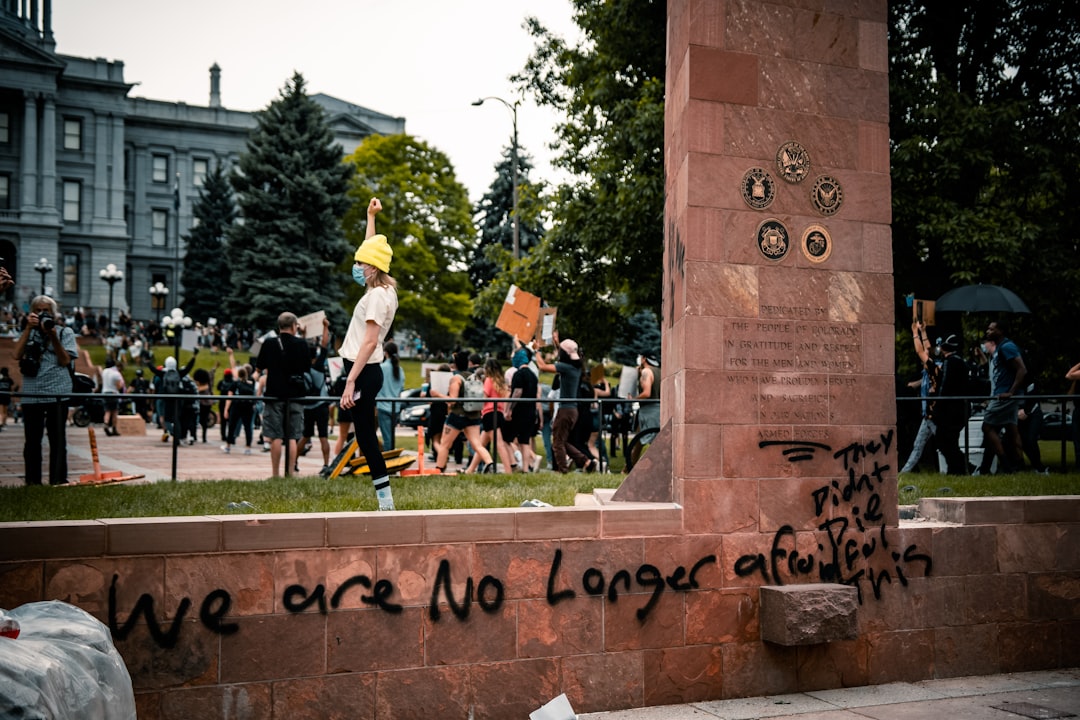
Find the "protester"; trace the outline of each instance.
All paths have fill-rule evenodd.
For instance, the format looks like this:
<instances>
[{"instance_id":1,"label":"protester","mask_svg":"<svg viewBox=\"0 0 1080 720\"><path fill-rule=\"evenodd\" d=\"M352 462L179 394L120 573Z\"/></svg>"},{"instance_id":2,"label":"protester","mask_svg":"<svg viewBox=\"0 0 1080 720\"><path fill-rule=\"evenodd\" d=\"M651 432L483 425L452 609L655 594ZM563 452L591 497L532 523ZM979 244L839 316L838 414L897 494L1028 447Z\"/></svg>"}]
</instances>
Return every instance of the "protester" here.
<instances>
[{"instance_id":1,"label":"protester","mask_svg":"<svg viewBox=\"0 0 1080 720\"><path fill-rule=\"evenodd\" d=\"M112 357L106 359L105 368L102 374L102 387L101 391L104 396L105 411L104 420L104 431L107 436L113 436L118 434L115 426L119 405L119 395L125 392L125 380Z\"/></svg>"},{"instance_id":2,"label":"protester","mask_svg":"<svg viewBox=\"0 0 1080 720\"><path fill-rule=\"evenodd\" d=\"M43 393L44 397L22 397L24 440L25 481L29 485L42 485L42 440L47 431L49 440L49 483L53 485L67 484L67 461L66 432L67 410L63 395L72 392L72 366L78 354L74 331L57 321L58 306L52 298L41 294L32 300L23 330L16 342L14 354L23 376L23 393Z\"/></svg>"},{"instance_id":3,"label":"protester","mask_svg":"<svg viewBox=\"0 0 1080 720\"><path fill-rule=\"evenodd\" d=\"M128 391L135 396L134 404L136 413L146 422L150 422L149 400L145 395L149 394L151 390L151 383L146 379L143 368L140 367L135 369L135 375Z\"/></svg>"},{"instance_id":4,"label":"protester","mask_svg":"<svg viewBox=\"0 0 1080 720\"><path fill-rule=\"evenodd\" d=\"M1027 372L1020 350L1017 345L1005 336L1004 328L998 322L991 322L986 331L986 339L994 344L995 348L990 362L991 400L984 413L983 430L987 446L999 460L999 472L1006 473L1016 472L1022 465L1021 454L1021 443L1018 430L1018 412Z\"/></svg>"},{"instance_id":5,"label":"protester","mask_svg":"<svg viewBox=\"0 0 1080 720\"><path fill-rule=\"evenodd\" d=\"M306 342L297 336L298 318L292 312L283 312L277 317L277 337L264 342L257 358L257 369L266 371L264 408L262 422L264 438L270 441L270 449L273 477L278 477L280 473L283 448L285 453L285 476L291 476L297 455L297 441L302 437L303 423L303 406L299 398L305 396L303 378L310 366L309 353Z\"/></svg>"},{"instance_id":6,"label":"protester","mask_svg":"<svg viewBox=\"0 0 1080 720\"><path fill-rule=\"evenodd\" d=\"M935 434L936 426L930 415L930 402L929 397L937 393L937 383L940 376L939 370L942 362L940 355L942 351L940 342L935 344L932 357L928 338L925 334L925 329L921 321L915 321L912 325L913 338L915 349L921 368L921 378L918 382L921 398L922 418L911 453L899 473L911 473L917 466L931 437Z\"/></svg>"},{"instance_id":7,"label":"protester","mask_svg":"<svg viewBox=\"0 0 1080 720\"><path fill-rule=\"evenodd\" d=\"M255 404L256 388L254 383L250 380L247 366L243 366L236 369L236 379L230 383L228 390L228 399L225 406L225 415L228 419L228 430L225 444L221 447L222 451L229 455L241 428L244 430L246 443L244 455L250 455L253 439L253 421L255 413Z\"/></svg>"},{"instance_id":8,"label":"protester","mask_svg":"<svg viewBox=\"0 0 1080 720\"><path fill-rule=\"evenodd\" d=\"M330 339L329 320L324 315L322 333L318 347L310 350L312 357L311 366L308 371L319 399L306 401L304 405L304 425L302 437L299 446L299 455L305 455L308 451L308 444L317 434L323 459L322 472L327 472L330 461L329 428L329 397L326 386L325 366Z\"/></svg>"},{"instance_id":9,"label":"protester","mask_svg":"<svg viewBox=\"0 0 1080 720\"><path fill-rule=\"evenodd\" d=\"M638 387L639 392L634 398L650 402L639 402L637 431L652 428L659 428L660 420L660 364L658 359L642 355L638 359L638 368L639 372Z\"/></svg>"},{"instance_id":10,"label":"protester","mask_svg":"<svg viewBox=\"0 0 1080 720\"><path fill-rule=\"evenodd\" d=\"M368 205L366 238L355 253L352 274L355 283L367 289L354 310L340 353L344 361L343 371L346 377L340 401L342 408L350 411L356 441L368 464L380 511L395 510L388 472L379 447L375 424L376 399L382 387L382 345L393 321L398 305L396 281L388 274L393 253L385 236L376 234L376 216L383 206L377 198L372 198Z\"/></svg>"},{"instance_id":11,"label":"protester","mask_svg":"<svg viewBox=\"0 0 1080 720\"><path fill-rule=\"evenodd\" d=\"M381 365L383 379L379 395L382 399L377 402L377 409L379 426L383 441L383 450L391 450L395 448L395 427L397 423L397 404L391 398L399 398L404 388L404 372L401 367L397 344L392 341L388 341L382 346L385 358Z\"/></svg>"},{"instance_id":12,"label":"protester","mask_svg":"<svg viewBox=\"0 0 1080 720\"><path fill-rule=\"evenodd\" d=\"M595 471L598 464L593 458L584 454L568 440L577 420L578 412L576 401L582 368L578 344L573 340L568 338L560 341L558 332L554 331L552 336L558 350L554 363L538 355L536 363L540 371L557 373L559 382L559 403L552 425L552 450L554 466L559 473L569 473L568 458L587 472Z\"/></svg>"},{"instance_id":13,"label":"protester","mask_svg":"<svg viewBox=\"0 0 1080 720\"><path fill-rule=\"evenodd\" d=\"M11 402L11 394L16 388L13 378L10 376L8 367L2 367L0 370L0 430L3 430L7 424Z\"/></svg>"},{"instance_id":14,"label":"protester","mask_svg":"<svg viewBox=\"0 0 1080 720\"><path fill-rule=\"evenodd\" d=\"M164 395L178 395L183 393L182 381L191 371L195 363L198 352L197 347L188 362L182 367L178 367L177 359L172 356L166 357L163 369L151 366L151 370L155 376L154 388L156 393ZM163 426L162 442L167 442L172 434L173 438L182 439L184 433L182 421L182 399L174 397L159 399L158 404L158 410Z\"/></svg>"},{"instance_id":15,"label":"protester","mask_svg":"<svg viewBox=\"0 0 1080 720\"><path fill-rule=\"evenodd\" d=\"M938 448L946 460L947 474L952 475L968 475L968 460L959 447L959 437L969 418L969 402L961 397L968 393L969 378L967 366L959 353L961 340L955 335L949 335L940 345L944 361L939 365L928 359L927 367L932 374L932 383L941 399L935 399L930 405L928 417L934 424Z\"/></svg>"},{"instance_id":16,"label":"protester","mask_svg":"<svg viewBox=\"0 0 1080 720\"><path fill-rule=\"evenodd\" d=\"M1069 393L1073 398L1072 422L1072 426L1074 450L1074 459L1077 471L1080 471L1080 402L1076 399L1078 396L1077 391L1078 383L1080 383L1080 362L1071 368L1066 374L1065 378L1071 382ZM1062 405L1062 415L1064 423L1065 409L1065 402Z\"/></svg>"},{"instance_id":17,"label":"protester","mask_svg":"<svg viewBox=\"0 0 1080 720\"><path fill-rule=\"evenodd\" d=\"M458 436L463 434L475 454L483 464L478 466L480 472L485 472L490 465L494 471L491 455L481 442L481 409L466 409L466 379L473 383L476 370L470 370L470 354L466 351L461 351L454 354L454 374L450 379L447 397L455 400L450 406L446 417L435 466L441 473L445 472L450 450Z\"/></svg>"},{"instance_id":18,"label":"protester","mask_svg":"<svg viewBox=\"0 0 1080 720\"><path fill-rule=\"evenodd\" d=\"M516 402L508 405L510 433L517 451L521 456L521 466L525 469L534 472L538 469L540 460L533 448L533 441L538 429L540 413L539 402ZM515 370L510 382L511 398L537 399L539 394L538 377L530 367L531 353L526 347L520 346L512 358L512 365Z\"/></svg>"}]
</instances>

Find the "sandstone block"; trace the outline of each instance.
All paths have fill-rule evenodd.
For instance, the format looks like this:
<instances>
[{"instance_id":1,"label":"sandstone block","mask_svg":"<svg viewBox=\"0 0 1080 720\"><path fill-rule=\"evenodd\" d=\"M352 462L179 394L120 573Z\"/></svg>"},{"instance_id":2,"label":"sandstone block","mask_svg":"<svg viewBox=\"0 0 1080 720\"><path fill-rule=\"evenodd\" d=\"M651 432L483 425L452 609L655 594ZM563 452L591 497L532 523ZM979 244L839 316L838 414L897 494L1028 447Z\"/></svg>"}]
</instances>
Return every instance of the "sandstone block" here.
<instances>
[{"instance_id":1,"label":"sandstone block","mask_svg":"<svg viewBox=\"0 0 1080 720\"><path fill-rule=\"evenodd\" d=\"M763 640L786 646L809 645L857 638L857 591L854 587L837 584L815 584L788 586L764 586L760 588L761 618L761 636Z\"/></svg>"}]
</instances>

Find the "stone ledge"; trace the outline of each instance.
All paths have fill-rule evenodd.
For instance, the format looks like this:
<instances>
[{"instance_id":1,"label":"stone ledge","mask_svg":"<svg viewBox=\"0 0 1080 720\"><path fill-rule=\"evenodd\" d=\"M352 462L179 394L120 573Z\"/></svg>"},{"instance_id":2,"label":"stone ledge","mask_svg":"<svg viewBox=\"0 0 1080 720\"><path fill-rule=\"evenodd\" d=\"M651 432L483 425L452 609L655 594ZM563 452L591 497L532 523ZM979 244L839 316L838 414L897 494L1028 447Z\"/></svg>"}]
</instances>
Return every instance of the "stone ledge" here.
<instances>
[{"instance_id":1,"label":"stone ledge","mask_svg":"<svg viewBox=\"0 0 1080 720\"><path fill-rule=\"evenodd\" d=\"M925 498L919 501L918 513L928 520L968 525L1044 523L1051 522L1080 522L1080 496L1034 496L967 498Z\"/></svg>"},{"instance_id":2,"label":"stone ledge","mask_svg":"<svg viewBox=\"0 0 1080 720\"><path fill-rule=\"evenodd\" d=\"M786 646L810 645L857 638L857 619L858 593L855 587L838 584L809 584L786 586L764 586L759 589L761 638L765 641Z\"/></svg>"}]
</instances>

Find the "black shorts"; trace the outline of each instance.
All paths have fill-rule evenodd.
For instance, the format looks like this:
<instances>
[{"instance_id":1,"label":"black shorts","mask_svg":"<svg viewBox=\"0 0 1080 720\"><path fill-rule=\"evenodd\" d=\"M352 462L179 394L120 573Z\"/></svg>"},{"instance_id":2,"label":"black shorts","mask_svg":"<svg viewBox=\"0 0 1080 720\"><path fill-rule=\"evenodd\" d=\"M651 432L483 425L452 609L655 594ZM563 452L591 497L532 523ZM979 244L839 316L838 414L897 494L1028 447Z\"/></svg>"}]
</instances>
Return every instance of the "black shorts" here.
<instances>
[{"instance_id":1,"label":"black shorts","mask_svg":"<svg viewBox=\"0 0 1080 720\"><path fill-rule=\"evenodd\" d=\"M329 405L324 404L317 407L304 410L304 420L303 437L311 438L315 436L315 430L318 429L318 437L323 438L328 437L329 410Z\"/></svg>"},{"instance_id":2,"label":"black shorts","mask_svg":"<svg viewBox=\"0 0 1080 720\"><path fill-rule=\"evenodd\" d=\"M495 430L496 424L496 415L498 420L498 427L501 438L505 442L513 442L510 423L501 412L492 411L482 416L482 430L486 432L491 432Z\"/></svg>"}]
</instances>

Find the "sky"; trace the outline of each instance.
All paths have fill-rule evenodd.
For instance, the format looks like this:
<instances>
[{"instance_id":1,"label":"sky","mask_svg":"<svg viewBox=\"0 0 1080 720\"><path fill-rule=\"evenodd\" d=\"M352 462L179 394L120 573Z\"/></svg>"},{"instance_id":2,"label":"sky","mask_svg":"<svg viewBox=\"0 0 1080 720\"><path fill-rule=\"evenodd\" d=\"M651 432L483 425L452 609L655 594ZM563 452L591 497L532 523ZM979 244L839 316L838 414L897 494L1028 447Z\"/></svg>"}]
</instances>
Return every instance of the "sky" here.
<instances>
[{"instance_id":1,"label":"sky","mask_svg":"<svg viewBox=\"0 0 1080 720\"><path fill-rule=\"evenodd\" d=\"M266 108L296 70L304 76L309 94L324 93L385 114L406 118L405 130L446 154L475 203L493 182L502 150L510 145L513 124L511 110L492 100L477 108L470 103L487 95L520 102L517 115L519 145L533 160L532 180L555 182L564 176L550 168L556 114L515 93L509 77L523 67L535 44L522 25L527 16L536 16L555 33L575 43L580 36L572 20L570 0L294 0L52 0L53 29L59 54L124 61L124 81L137 84L128 96L207 106L209 99L209 67L216 62L221 68L221 100L226 108L252 111Z\"/></svg>"}]
</instances>

